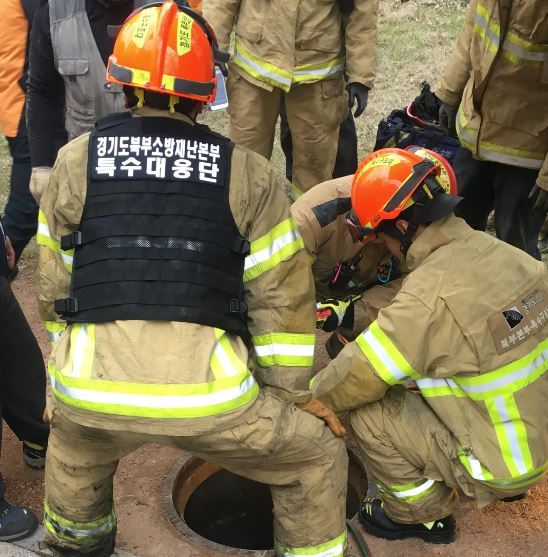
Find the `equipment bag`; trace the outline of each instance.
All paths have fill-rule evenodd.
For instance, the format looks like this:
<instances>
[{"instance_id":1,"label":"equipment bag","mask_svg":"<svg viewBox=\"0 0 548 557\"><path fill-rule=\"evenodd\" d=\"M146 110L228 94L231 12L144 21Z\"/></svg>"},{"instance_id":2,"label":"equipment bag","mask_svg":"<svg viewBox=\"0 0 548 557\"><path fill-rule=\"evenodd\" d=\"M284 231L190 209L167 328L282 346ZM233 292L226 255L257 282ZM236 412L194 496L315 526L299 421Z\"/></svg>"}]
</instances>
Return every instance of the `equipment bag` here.
<instances>
[{"instance_id":1,"label":"equipment bag","mask_svg":"<svg viewBox=\"0 0 548 557\"><path fill-rule=\"evenodd\" d=\"M396 109L379 123L374 151L385 147L396 147L404 149L412 145L428 148L441 154L452 164L460 145L459 140L451 135L443 128L438 125L438 115L441 102L431 91L428 82L423 82L420 95L404 109Z\"/></svg>"}]
</instances>

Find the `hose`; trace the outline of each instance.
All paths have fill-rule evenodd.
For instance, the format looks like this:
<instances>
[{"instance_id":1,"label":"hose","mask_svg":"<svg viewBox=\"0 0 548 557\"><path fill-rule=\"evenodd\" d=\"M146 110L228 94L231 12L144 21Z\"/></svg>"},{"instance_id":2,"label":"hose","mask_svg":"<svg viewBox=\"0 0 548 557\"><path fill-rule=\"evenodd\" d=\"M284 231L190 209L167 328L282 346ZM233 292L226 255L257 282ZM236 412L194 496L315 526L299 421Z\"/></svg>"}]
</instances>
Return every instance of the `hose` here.
<instances>
[{"instance_id":1,"label":"hose","mask_svg":"<svg viewBox=\"0 0 548 557\"><path fill-rule=\"evenodd\" d=\"M352 534L358 545L360 550L361 555L364 557L372 557L371 553L369 549L365 540L361 534L354 526L351 520L347 519L346 522L348 528Z\"/></svg>"}]
</instances>

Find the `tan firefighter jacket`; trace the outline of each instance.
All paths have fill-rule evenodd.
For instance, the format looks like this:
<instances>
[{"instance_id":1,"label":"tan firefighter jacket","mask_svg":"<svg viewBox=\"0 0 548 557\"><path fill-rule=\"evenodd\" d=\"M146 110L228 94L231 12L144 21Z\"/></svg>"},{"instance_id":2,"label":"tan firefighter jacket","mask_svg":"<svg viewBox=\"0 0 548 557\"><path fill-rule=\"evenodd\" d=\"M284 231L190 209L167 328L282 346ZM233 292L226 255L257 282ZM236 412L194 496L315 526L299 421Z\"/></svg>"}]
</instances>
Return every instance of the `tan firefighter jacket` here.
<instances>
[{"instance_id":1,"label":"tan firefighter jacket","mask_svg":"<svg viewBox=\"0 0 548 557\"><path fill-rule=\"evenodd\" d=\"M461 143L477 158L532 169L540 169L538 186L548 191L548 163L546 158L548 150L548 8L545 0L470 0L466 20L454 50L445 68L441 81L436 88L437 95L446 103L460 107L457 117L457 130ZM504 18L507 13L507 26L501 25ZM509 10L501 6L510 4Z\"/></svg>"},{"instance_id":2,"label":"tan firefighter jacket","mask_svg":"<svg viewBox=\"0 0 548 557\"><path fill-rule=\"evenodd\" d=\"M473 478L497 489L514 489L531 484L540 478L545 470L548 453L548 345L548 273L544 265L523 252L482 232L474 231L462 220L451 215L433 223L414 242L408 252L407 262L411 271L391 306L381 310L376 321L353 342L313 380L314 393L336 411L352 409L381 398L389 387L413 380L427 403L455 437L455 455Z\"/></svg>"},{"instance_id":3,"label":"tan firefighter jacket","mask_svg":"<svg viewBox=\"0 0 548 557\"><path fill-rule=\"evenodd\" d=\"M379 0L356 0L354 10L346 17L341 13L338 0L206 0L203 5L204 15L216 33L221 49L228 50L231 32L235 30L235 41L231 67L249 81L270 90L275 86L287 92L294 85L313 82L346 72L348 82L359 82L371 88L375 77L377 53L377 17Z\"/></svg>"},{"instance_id":4,"label":"tan firefighter jacket","mask_svg":"<svg viewBox=\"0 0 548 557\"><path fill-rule=\"evenodd\" d=\"M41 201L38 237L40 256L38 301L41 315L51 336L57 336L48 369L53 389L55 410L80 423L94 427L183 435L191 435L232 426L255 400L259 391L258 382L271 387L282 397L296 402L310 399L309 383L314 354L315 320L312 277L300 234L289 214L287 201L267 161L254 153L235 147L232 153L229 202L238 229L251 243L251 251L246 260L244 276L245 300L248 306L248 321L253 347L249 352L241 338L210 327L190 323L163 321L119 321L65 326L54 311L54 300L68 297L73 253L60 249L60 238L79 227L86 193L89 135L83 135L65 146L60 152L48 187ZM135 117L168 116L169 112L143 108L134 113ZM185 116L173 114L172 118L190 121Z\"/></svg>"},{"instance_id":5,"label":"tan firefighter jacket","mask_svg":"<svg viewBox=\"0 0 548 557\"><path fill-rule=\"evenodd\" d=\"M317 295L321 298L331 298L336 297L328 284L338 264L342 262L350 263L357 256L361 255L351 285L375 281L378 266L386 257L388 253L383 243L376 240L365 245L353 242L345 224L345 215L351 210L350 193L353 174L319 184L300 197L291 206L291 215L297 224L306 248L312 259L312 270L315 282Z\"/></svg>"}]
</instances>

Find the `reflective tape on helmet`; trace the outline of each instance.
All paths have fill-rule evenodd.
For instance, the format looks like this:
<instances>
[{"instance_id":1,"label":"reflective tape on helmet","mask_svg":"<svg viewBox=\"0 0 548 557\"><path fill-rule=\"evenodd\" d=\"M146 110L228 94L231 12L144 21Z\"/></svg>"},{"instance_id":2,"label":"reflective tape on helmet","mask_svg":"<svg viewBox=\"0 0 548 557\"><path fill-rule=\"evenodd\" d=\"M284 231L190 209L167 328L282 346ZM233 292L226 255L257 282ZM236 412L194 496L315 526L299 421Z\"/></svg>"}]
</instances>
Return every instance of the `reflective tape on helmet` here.
<instances>
[{"instance_id":1,"label":"reflective tape on helmet","mask_svg":"<svg viewBox=\"0 0 548 557\"><path fill-rule=\"evenodd\" d=\"M297 366L307 367L313 365L315 345L315 334L277 333L268 333L266 334L252 337L252 342L254 346L257 362L262 367L277 366L299 367Z\"/></svg>"},{"instance_id":2,"label":"reflective tape on helmet","mask_svg":"<svg viewBox=\"0 0 548 557\"><path fill-rule=\"evenodd\" d=\"M235 45L235 51L233 59L234 63L241 68L247 73L258 80L265 82L282 89L286 92L290 90L292 79L291 73L256 57L247 51L237 39Z\"/></svg>"},{"instance_id":3,"label":"reflective tape on helmet","mask_svg":"<svg viewBox=\"0 0 548 557\"><path fill-rule=\"evenodd\" d=\"M252 242L250 246L250 254L245 258L244 277L244 282L254 279L271 269L281 262L288 259L297 252L304 248L304 243L296 224L291 217L277 225L266 234L260 238Z\"/></svg>"},{"instance_id":4,"label":"reflective tape on helmet","mask_svg":"<svg viewBox=\"0 0 548 557\"><path fill-rule=\"evenodd\" d=\"M342 534L333 539L320 545L316 546L296 548L287 548L276 542L276 557L299 557L303 556L310 557L343 557L347 544L347 534L346 529Z\"/></svg>"},{"instance_id":5,"label":"reflective tape on helmet","mask_svg":"<svg viewBox=\"0 0 548 557\"><path fill-rule=\"evenodd\" d=\"M423 479L418 481L401 485L388 486L376 480L374 480L380 492L385 496L402 500L408 503L418 502L432 493L439 487L440 482L430 479Z\"/></svg>"},{"instance_id":6,"label":"reflective tape on helmet","mask_svg":"<svg viewBox=\"0 0 548 557\"><path fill-rule=\"evenodd\" d=\"M46 500L44 507L44 523L46 528L55 538L59 538L66 541L82 543L87 542L93 542L109 536L114 531L116 524L116 515L114 509L108 514L98 520L86 522L74 522L67 519L52 511Z\"/></svg>"},{"instance_id":7,"label":"reflective tape on helmet","mask_svg":"<svg viewBox=\"0 0 548 557\"><path fill-rule=\"evenodd\" d=\"M72 272L73 262L74 250L62 250L58 241L53 238L50 232L46 217L42 210L39 210L38 218L37 241L38 245L46 247L59 254L65 268L70 272Z\"/></svg>"}]
</instances>

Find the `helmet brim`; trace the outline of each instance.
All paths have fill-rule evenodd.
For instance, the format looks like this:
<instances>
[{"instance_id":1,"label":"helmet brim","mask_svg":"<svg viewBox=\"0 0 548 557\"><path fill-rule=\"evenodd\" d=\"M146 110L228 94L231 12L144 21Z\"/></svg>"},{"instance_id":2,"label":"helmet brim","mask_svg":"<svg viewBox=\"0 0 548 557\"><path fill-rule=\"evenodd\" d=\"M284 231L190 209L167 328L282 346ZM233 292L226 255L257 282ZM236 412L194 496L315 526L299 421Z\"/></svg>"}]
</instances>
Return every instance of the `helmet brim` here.
<instances>
[{"instance_id":1,"label":"helmet brim","mask_svg":"<svg viewBox=\"0 0 548 557\"><path fill-rule=\"evenodd\" d=\"M423 214L423 222L432 222L441 218L451 213L463 199L463 197L444 194L438 194L426 204L425 211Z\"/></svg>"}]
</instances>

